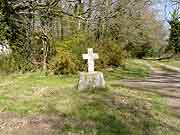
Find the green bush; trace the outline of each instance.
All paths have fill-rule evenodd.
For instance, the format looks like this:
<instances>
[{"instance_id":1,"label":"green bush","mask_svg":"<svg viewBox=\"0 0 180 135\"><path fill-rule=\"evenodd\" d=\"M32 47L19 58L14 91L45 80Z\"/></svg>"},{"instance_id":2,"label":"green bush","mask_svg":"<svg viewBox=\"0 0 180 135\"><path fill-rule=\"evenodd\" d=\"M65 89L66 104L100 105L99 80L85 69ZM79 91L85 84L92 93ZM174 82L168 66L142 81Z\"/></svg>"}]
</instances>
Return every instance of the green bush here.
<instances>
[{"instance_id":1,"label":"green bush","mask_svg":"<svg viewBox=\"0 0 180 135\"><path fill-rule=\"evenodd\" d=\"M82 33L73 36L64 40L57 40L55 43L55 52L48 60L48 67L49 73L58 74L74 74L78 72L79 71L86 71L87 69L87 60L83 60L82 58L82 54L87 53L87 48L94 48L94 52L98 53L99 54L99 58L96 62L96 70L101 70L104 68L119 66L123 65L125 61L126 57L125 52L121 46L122 46L119 42L112 40L93 41L91 37L87 34L86 33ZM35 60L35 62L32 61L32 63L25 59L18 53L12 53L11 56L10 56L0 59L0 70L2 71L9 72L20 71L24 72L29 71L34 71L40 69L34 64L37 60L37 62L42 61L41 50L42 47L39 45L40 46L32 47L36 49L37 57L33 53L33 57ZM40 44L41 43L33 41L36 45Z\"/></svg>"},{"instance_id":2,"label":"green bush","mask_svg":"<svg viewBox=\"0 0 180 135\"><path fill-rule=\"evenodd\" d=\"M109 40L104 40L106 41L101 41L101 42L97 44L97 49L96 49L99 54L100 58L97 62L97 67L100 69L112 66L115 67L120 66L124 64L126 58L126 54L122 47L121 46L117 41Z\"/></svg>"},{"instance_id":3,"label":"green bush","mask_svg":"<svg viewBox=\"0 0 180 135\"><path fill-rule=\"evenodd\" d=\"M10 54L12 55L4 56L0 56L0 72L3 73L8 73L19 72L19 71L23 72L32 71L33 69L33 67L31 63L27 63L29 62L23 59L23 58L19 56L18 58L17 54L15 58L14 54Z\"/></svg>"},{"instance_id":4,"label":"green bush","mask_svg":"<svg viewBox=\"0 0 180 135\"><path fill-rule=\"evenodd\" d=\"M78 35L76 35L63 41L60 40L56 42L55 47L56 45L56 54L51 60L49 64L49 71L55 74L66 74L77 73L77 71L86 71L87 69L87 61L83 60L82 58L82 54L87 53L87 48L94 48L95 52L99 53L100 59L96 60L96 66L97 70L100 70L104 68L118 66L124 64L126 56L124 51L121 46L117 41L110 40L98 41L96 42L91 40L91 38L86 34L82 33Z\"/></svg>"},{"instance_id":5,"label":"green bush","mask_svg":"<svg viewBox=\"0 0 180 135\"><path fill-rule=\"evenodd\" d=\"M88 35L83 33L76 35L66 39L62 41L63 40L57 40L55 44L56 52L55 56L50 60L49 67L50 72L54 73L55 74L73 74L78 72L76 71L80 71L84 70L85 63L84 62L82 59L82 53L85 52L86 48L85 45L87 45Z\"/></svg>"},{"instance_id":6,"label":"green bush","mask_svg":"<svg viewBox=\"0 0 180 135\"><path fill-rule=\"evenodd\" d=\"M17 65L14 58L11 56L2 56L1 54L0 59L0 73L10 73L16 71L17 71Z\"/></svg>"},{"instance_id":7,"label":"green bush","mask_svg":"<svg viewBox=\"0 0 180 135\"><path fill-rule=\"evenodd\" d=\"M6 61L4 60L5 58L1 56L0 57L0 73L6 73L7 71L6 71L8 67L8 69L9 71L9 66L8 66Z\"/></svg>"},{"instance_id":8,"label":"green bush","mask_svg":"<svg viewBox=\"0 0 180 135\"><path fill-rule=\"evenodd\" d=\"M49 66L50 72L52 72L54 74L65 74L76 73L78 71L80 63L77 57L75 57L77 56L73 54L67 50L60 48L58 48L57 51L56 56L52 58L51 62Z\"/></svg>"}]
</instances>

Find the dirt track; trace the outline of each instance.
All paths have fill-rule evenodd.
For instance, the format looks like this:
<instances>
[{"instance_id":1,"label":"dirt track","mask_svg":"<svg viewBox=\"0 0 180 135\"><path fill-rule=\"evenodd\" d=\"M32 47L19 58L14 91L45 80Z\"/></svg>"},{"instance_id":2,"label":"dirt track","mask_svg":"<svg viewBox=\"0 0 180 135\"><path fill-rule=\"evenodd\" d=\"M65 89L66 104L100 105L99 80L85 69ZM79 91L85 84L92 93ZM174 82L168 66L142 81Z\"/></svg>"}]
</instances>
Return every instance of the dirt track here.
<instances>
[{"instance_id":1,"label":"dirt track","mask_svg":"<svg viewBox=\"0 0 180 135\"><path fill-rule=\"evenodd\" d=\"M59 118L48 118L44 116L32 116L30 117L20 116L13 113L9 113L5 112L6 113L0 113L0 135L57 135L57 131L58 127L59 127L63 126L63 120L59 120Z\"/></svg>"},{"instance_id":2,"label":"dirt track","mask_svg":"<svg viewBox=\"0 0 180 135\"><path fill-rule=\"evenodd\" d=\"M167 99L167 102L170 107L176 116L180 117L180 73L176 72L166 71L161 71L152 67L151 66L152 71L149 77L143 80L130 80L120 81L119 83L126 86L133 88L145 89L146 90L152 91L161 95Z\"/></svg>"}]
</instances>

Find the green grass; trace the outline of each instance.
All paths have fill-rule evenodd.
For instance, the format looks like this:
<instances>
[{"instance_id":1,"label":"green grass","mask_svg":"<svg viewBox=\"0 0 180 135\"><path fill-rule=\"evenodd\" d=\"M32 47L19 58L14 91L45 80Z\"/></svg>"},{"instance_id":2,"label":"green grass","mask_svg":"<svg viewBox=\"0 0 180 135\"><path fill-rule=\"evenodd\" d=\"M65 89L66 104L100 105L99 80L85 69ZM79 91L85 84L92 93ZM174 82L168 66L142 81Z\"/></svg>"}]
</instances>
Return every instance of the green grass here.
<instances>
[{"instance_id":1,"label":"green grass","mask_svg":"<svg viewBox=\"0 0 180 135\"><path fill-rule=\"evenodd\" d=\"M78 80L78 76L44 76L40 73L28 73L21 75L10 75L5 77L1 76L0 81L0 108L1 112L14 112L23 115L40 115L55 116L60 118L59 123L63 123L63 125L56 128L59 135L73 134L94 135L166 135L179 135L178 131L180 126L180 122L168 112L164 99L154 93L128 89L120 86L113 87L108 84L115 79L121 79L137 77L141 78L147 76L148 70L146 66L143 66L143 62L140 61L130 60L126 69L116 69L115 71L106 72L108 88L103 90L96 90L84 92L78 91L76 87ZM119 73L119 76L113 77L112 72Z\"/></svg>"},{"instance_id":2,"label":"green grass","mask_svg":"<svg viewBox=\"0 0 180 135\"><path fill-rule=\"evenodd\" d=\"M135 59L131 59L127 61L124 67L120 67L115 69L111 71L104 71L105 75L105 77L107 80L111 80L128 79L141 79L147 77L149 74L149 67L143 62L145 61Z\"/></svg>"},{"instance_id":3,"label":"green grass","mask_svg":"<svg viewBox=\"0 0 180 135\"><path fill-rule=\"evenodd\" d=\"M177 67L180 67L180 60L168 59L170 60L166 60L162 61L163 63L169 65Z\"/></svg>"},{"instance_id":4,"label":"green grass","mask_svg":"<svg viewBox=\"0 0 180 135\"><path fill-rule=\"evenodd\" d=\"M172 66L176 67L180 67L180 60L170 59L165 59L167 60L155 61L149 61L149 63L150 63L155 67L161 69L161 68L165 69L163 67L159 65L159 63L163 63L163 64Z\"/></svg>"},{"instance_id":5,"label":"green grass","mask_svg":"<svg viewBox=\"0 0 180 135\"><path fill-rule=\"evenodd\" d=\"M172 59L168 59L168 60L154 61L149 61L149 62L152 66L158 70L166 71L175 72L176 72L176 69L176 68L180 68L180 61ZM175 69L173 69L174 67ZM161 65L162 64L164 65Z\"/></svg>"}]
</instances>

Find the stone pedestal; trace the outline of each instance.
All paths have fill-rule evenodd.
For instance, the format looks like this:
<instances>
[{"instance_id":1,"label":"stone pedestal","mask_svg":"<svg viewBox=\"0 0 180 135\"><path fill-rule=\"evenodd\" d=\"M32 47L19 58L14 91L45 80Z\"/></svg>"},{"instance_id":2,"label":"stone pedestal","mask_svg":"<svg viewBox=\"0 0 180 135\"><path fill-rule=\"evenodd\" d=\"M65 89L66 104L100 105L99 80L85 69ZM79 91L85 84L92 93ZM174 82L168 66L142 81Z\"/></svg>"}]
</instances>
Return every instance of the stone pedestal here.
<instances>
[{"instance_id":1,"label":"stone pedestal","mask_svg":"<svg viewBox=\"0 0 180 135\"><path fill-rule=\"evenodd\" d=\"M97 88L105 88L105 82L104 77L102 72L94 72L90 73L82 72L80 74L80 78L78 88L80 90L94 89Z\"/></svg>"}]
</instances>

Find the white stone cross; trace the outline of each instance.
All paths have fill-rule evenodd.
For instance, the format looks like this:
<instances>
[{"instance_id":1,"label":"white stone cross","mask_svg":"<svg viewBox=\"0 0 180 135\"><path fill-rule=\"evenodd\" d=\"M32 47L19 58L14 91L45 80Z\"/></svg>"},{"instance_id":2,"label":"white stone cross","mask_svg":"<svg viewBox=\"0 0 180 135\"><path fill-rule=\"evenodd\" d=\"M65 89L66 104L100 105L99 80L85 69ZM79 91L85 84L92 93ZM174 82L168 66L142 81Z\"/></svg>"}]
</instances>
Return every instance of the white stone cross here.
<instances>
[{"instance_id":1,"label":"white stone cross","mask_svg":"<svg viewBox=\"0 0 180 135\"><path fill-rule=\"evenodd\" d=\"M94 72L94 68L95 62L94 63L95 59L99 59L99 57L97 53L93 53L93 48L88 48L88 54L83 54L83 59L87 59L88 61L88 72L90 73Z\"/></svg>"}]
</instances>

